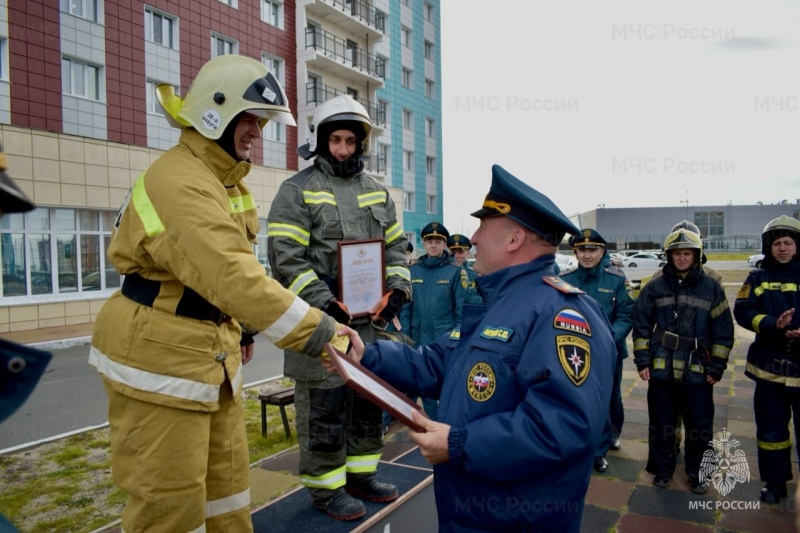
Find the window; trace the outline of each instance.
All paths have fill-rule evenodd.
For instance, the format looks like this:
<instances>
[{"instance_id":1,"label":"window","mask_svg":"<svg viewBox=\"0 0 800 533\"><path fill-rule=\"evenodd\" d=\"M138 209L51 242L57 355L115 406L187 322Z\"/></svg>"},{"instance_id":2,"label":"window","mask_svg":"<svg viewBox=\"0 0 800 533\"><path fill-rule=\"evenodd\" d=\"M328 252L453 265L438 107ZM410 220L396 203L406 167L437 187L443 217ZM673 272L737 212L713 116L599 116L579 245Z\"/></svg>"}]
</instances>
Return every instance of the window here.
<instances>
[{"instance_id":1,"label":"window","mask_svg":"<svg viewBox=\"0 0 800 533\"><path fill-rule=\"evenodd\" d=\"M78 96L94 100L100 100L99 87L99 69L98 67L71 59L64 58L62 61L62 92L69 95Z\"/></svg>"},{"instance_id":2,"label":"window","mask_svg":"<svg viewBox=\"0 0 800 533\"><path fill-rule=\"evenodd\" d=\"M434 176L436 175L436 159L433 157L426 157L426 171L427 175Z\"/></svg>"},{"instance_id":3,"label":"window","mask_svg":"<svg viewBox=\"0 0 800 533\"><path fill-rule=\"evenodd\" d=\"M413 123L413 113L407 109L403 109L402 114L402 127L405 129L412 129Z\"/></svg>"},{"instance_id":4,"label":"window","mask_svg":"<svg viewBox=\"0 0 800 533\"><path fill-rule=\"evenodd\" d=\"M262 2L261 17L264 22L278 28L283 28L283 3L272 0L263 0Z\"/></svg>"},{"instance_id":5,"label":"window","mask_svg":"<svg viewBox=\"0 0 800 533\"><path fill-rule=\"evenodd\" d=\"M426 212L429 213L436 213L437 211L436 200L436 196L434 195L428 195L426 199Z\"/></svg>"},{"instance_id":6,"label":"window","mask_svg":"<svg viewBox=\"0 0 800 533\"><path fill-rule=\"evenodd\" d=\"M403 196L403 207L404 211L414 211L414 192L408 192L404 191Z\"/></svg>"},{"instance_id":7,"label":"window","mask_svg":"<svg viewBox=\"0 0 800 533\"><path fill-rule=\"evenodd\" d=\"M403 152L403 166L404 170L413 170L413 152L405 150Z\"/></svg>"},{"instance_id":8,"label":"window","mask_svg":"<svg viewBox=\"0 0 800 533\"><path fill-rule=\"evenodd\" d=\"M211 50L212 58L228 54L238 54L238 43L235 41L217 34L212 34L211 39Z\"/></svg>"},{"instance_id":9,"label":"window","mask_svg":"<svg viewBox=\"0 0 800 533\"><path fill-rule=\"evenodd\" d=\"M97 22L98 8L98 0L61 0L61 11L69 13L75 16L89 20L93 22Z\"/></svg>"},{"instance_id":10,"label":"window","mask_svg":"<svg viewBox=\"0 0 800 533\"><path fill-rule=\"evenodd\" d=\"M156 87L162 82L151 80L146 81L147 86L146 101L146 112L165 116L165 112L157 98L156 91Z\"/></svg>"},{"instance_id":11,"label":"window","mask_svg":"<svg viewBox=\"0 0 800 533\"><path fill-rule=\"evenodd\" d=\"M724 212L718 211L712 212L699 212L695 213L694 220L700 231L703 238L716 237L724 235Z\"/></svg>"},{"instance_id":12,"label":"window","mask_svg":"<svg viewBox=\"0 0 800 533\"><path fill-rule=\"evenodd\" d=\"M427 80L426 78L425 83L425 93L428 98L434 99L435 95L435 85L433 81L431 80Z\"/></svg>"},{"instance_id":13,"label":"window","mask_svg":"<svg viewBox=\"0 0 800 533\"><path fill-rule=\"evenodd\" d=\"M8 63L8 39L0 36L0 79L5 80L9 80Z\"/></svg>"},{"instance_id":14,"label":"window","mask_svg":"<svg viewBox=\"0 0 800 533\"><path fill-rule=\"evenodd\" d=\"M433 119L427 118L425 120L425 132L427 137L435 137L435 122Z\"/></svg>"},{"instance_id":15,"label":"window","mask_svg":"<svg viewBox=\"0 0 800 533\"><path fill-rule=\"evenodd\" d=\"M424 6L424 19L432 22L433 21L434 13L434 9L433 5L426 3Z\"/></svg>"},{"instance_id":16,"label":"window","mask_svg":"<svg viewBox=\"0 0 800 533\"><path fill-rule=\"evenodd\" d=\"M433 60L434 48L434 47L433 43L429 41L425 41L424 46L424 55L425 59L432 60Z\"/></svg>"},{"instance_id":17,"label":"window","mask_svg":"<svg viewBox=\"0 0 800 533\"><path fill-rule=\"evenodd\" d=\"M233 8L238 8L238 0L219 0L220 2L229 6Z\"/></svg>"},{"instance_id":18,"label":"window","mask_svg":"<svg viewBox=\"0 0 800 533\"><path fill-rule=\"evenodd\" d=\"M346 89L346 94L350 95L353 99L357 101L359 97L359 90L348 86Z\"/></svg>"},{"instance_id":19,"label":"window","mask_svg":"<svg viewBox=\"0 0 800 533\"><path fill-rule=\"evenodd\" d=\"M285 75L285 63L283 59L264 53L262 53L262 63L270 70L277 80L283 84ZM264 139L274 141L284 141L283 124L273 120L269 120L266 125L263 132Z\"/></svg>"},{"instance_id":20,"label":"window","mask_svg":"<svg viewBox=\"0 0 800 533\"><path fill-rule=\"evenodd\" d=\"M358 58L359 60L358 51L358 44L354 41L348 39L346 42L346 48L347 50L346 57L351 60L354 67L358 65Z\"/></svg>"},{"instance_id":21,"label":"window","mask_svg":"<svg viewBox=\"0 0 800 533\"><path fill-rule=\"evenodd\" d=\"M145 40L175 49L175 19L167 14L160 12L148 7L145 10Z\"/></svg>"},{"instance_id":22,"label":"window","mask_svg":"<svg viewBox=\"0 0 800 533\"><path fill-rule=\"evenodd\" d=\"M401 4L404 5L408 6L409 4L409 0L401 0Z\"/></svg>"},{"instance_id":23,"label":"window","mask_svg":"<svg viewBox=\"0 0 800 533\"><path fill-rule=\"evenodd\" d=\"M403 27L401 27L401 44L406 47L410 47L411 45L411 30L407 28Z\"/></svg>"},{"instance_id":24,"label":"window","mask_svg":"<svg viewBox=\"0 0 800 533\"><path fill-rule=\"evenodd\" d=\"M0 269L2 280L2 296L6 297L98 291L120 287L120 276L105 259L115 215L113 211L58 209L38 208L25 214L8 214L0 222L0 243L2 243Z\"/></svg>"},{"instance_id":25,"label":"window","mask_svg":"<svg viewBox=\"0 0 800 533\"><path fill-rule=\"evenodd\" d=\"M402 86L407 88L411 88L412 82L412 71L408 69L404 68L402 70Z\"/></svg>"}]
</instances>

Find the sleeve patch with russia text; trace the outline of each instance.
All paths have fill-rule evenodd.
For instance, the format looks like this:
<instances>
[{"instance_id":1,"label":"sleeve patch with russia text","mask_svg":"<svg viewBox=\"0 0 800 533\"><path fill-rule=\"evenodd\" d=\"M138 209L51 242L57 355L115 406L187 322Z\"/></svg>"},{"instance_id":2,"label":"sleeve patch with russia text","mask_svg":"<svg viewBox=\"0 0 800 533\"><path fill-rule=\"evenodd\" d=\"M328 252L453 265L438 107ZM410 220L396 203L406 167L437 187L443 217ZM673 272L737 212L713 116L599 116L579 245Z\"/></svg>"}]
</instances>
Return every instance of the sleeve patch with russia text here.
<instances>
[{"instance_id":1,"label":"sleeve patch with russia text","mask_svg":"<svg viewBox=\"0 0 800 533\"><path fill-rule=\"evenodd\" d=\"M575 310L567 308L559 311L554 319L553 326L558 329L562 329L583 334L591 337L591 328L588 322L582 314Z\"/></svg>"},{"instance_id":2,"label":"sleeve patch with russia text","mask_svg":"<svg viewBox=\"0 0 800 533\"><path fill-rule=\"evenodd\" d=\"M591 364L590 345L586 340L576 336L570 335L560 335L556 337L556 342L559 361L563 369L571 381L578 387L585 381L589 374Z\"/></svg>"},{"instance_id":3,"label":"sleeve patch with russia text","mask_svg":"<svg viewBox=\"0 0 800 533\"><path fill-rule=\"evenodd\" d=\"M749 299L750 294L751 290L751 286L748 284L743 284L737 294L736 299Z\"/></svg>"}]
</instances>

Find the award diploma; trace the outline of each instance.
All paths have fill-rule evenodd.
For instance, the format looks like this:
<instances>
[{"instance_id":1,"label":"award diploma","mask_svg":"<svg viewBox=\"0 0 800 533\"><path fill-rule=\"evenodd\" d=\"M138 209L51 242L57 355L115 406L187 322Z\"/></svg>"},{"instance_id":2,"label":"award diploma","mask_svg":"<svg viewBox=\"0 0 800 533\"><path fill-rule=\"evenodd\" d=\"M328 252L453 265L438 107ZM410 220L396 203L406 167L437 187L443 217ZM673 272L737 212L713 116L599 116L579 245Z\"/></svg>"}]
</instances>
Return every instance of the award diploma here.
<instances>
[{"instance_id":1,"label":"award diploma","mask_svg":"<svg viewBox=\"0 0 800 533\"><path fill-rule=\"evenodd\" d=\"M369 239L367 240L344 241L338 242L338 264L339 298L348 308L351 316L356 317L369 315L369 310L376 306L384 295L385 281L385 241L381 239Z\"/></svg>"}]
</instances>

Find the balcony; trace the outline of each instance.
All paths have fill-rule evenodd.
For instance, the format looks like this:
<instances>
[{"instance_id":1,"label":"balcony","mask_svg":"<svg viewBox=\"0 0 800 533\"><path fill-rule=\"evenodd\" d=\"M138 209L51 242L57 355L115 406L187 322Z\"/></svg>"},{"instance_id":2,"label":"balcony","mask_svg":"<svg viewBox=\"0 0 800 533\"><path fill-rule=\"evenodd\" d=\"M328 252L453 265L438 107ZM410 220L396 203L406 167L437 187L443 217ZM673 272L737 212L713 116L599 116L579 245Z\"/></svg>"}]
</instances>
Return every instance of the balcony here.
<instances>
[{"instance_id":1,"label":"balcony","mask_svg":"<svg viewBox=\"0 0 800 533\"><path fill-rule=\"evenodd\" d=\"M364 159L365 169L368 173L373 174L377 174L386 175L387 172L386 157L384 154L373 154Z\"/></svg>"},{"instance_id":2,"label":"balcony","mask_svg":"<svg viewBox=\"0 0 800 533\"><path fill-rule=\"evenodd\" d=\"M336 96L345 92L315 81L311 81L306 84L306 104L320 104ZM353 98L366 108L373 125L385 125L386 121L386 110L385 105L376 105L363 98Z\"/></svg>"},{"instance_id":3,"label":"balcony","mask_svg":"<svg viewBox=\"0 0 800 533\"><path fill-rule=\"evenodd\" d=\"M385 32L386 14L376 9L366 1L360 0L312 0L305 2L307 12L312 13L315 19L323 21L344 29L356 35L362 35L366 34L369 39L377 41L382 39Z\"/></svg>"},{"instance_id":4,"label":"balcony","mask_svg":"<svg viewBox=\"0 0 800 533\"><path fill-rule=\"evenodd\" d=\"M313 50L315 53L313 58L307 60L307 64L317 71L325 71L351 79L355 79L363 83L383 83L385 74L385 60L360 48L353 43L324 30L311 26L305 29L305 50Z\"/></svg>"}]
</instances>

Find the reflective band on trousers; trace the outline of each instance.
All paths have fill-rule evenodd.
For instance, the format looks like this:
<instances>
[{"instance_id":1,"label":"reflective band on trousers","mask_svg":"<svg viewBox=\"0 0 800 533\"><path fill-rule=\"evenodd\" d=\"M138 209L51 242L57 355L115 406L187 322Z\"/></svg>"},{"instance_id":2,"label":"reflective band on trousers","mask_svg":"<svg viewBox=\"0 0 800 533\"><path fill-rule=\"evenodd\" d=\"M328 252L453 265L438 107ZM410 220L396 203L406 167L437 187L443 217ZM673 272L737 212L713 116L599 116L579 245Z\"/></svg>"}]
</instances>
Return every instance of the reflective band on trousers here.
<instances>
[{"instance_id":1,"label":"reflective band on trousers","mask_svg":"<svg viewBox=\"0 0 800 533\"><path fill-rule=\"evenodd\" d=\"M136 389L196 401L210 403L219 401L220 386L146 371L130 367L114 361L93 346L90 350L89 364L97 368L98 372L106 376L113 381L124 384Z\"/></svg>"},{"instance_id":2,"label":"reflective band on trousers","mask_svg":"<svg viewBox=\"0 0 800 533\"><path fill-rule=\"evenodd\" d=\"M376 471L381 454L372 454L374 455L356 456L347 456L346 461L346 470L350 473L371 473Z\"/></svg>"},{"instance_id":3,"label":"reflective band on trousers","mask_svg":"<svg viewBox=\"0 0 800 533\"><path fill-rule=\"evenodd\" d=\"M791 448L792 445L791 440L788 440L780 442L768 442L757 440L757 448L764 450L771 450L769 451Z\"/></svg>"},{"instance_id":4,"label":"reflective band on trousers","mask_svg":"<svg viewBox=\"0 0 800 533\"><path fill-rule=\"evenodd\" d=\"M250 506L250 490L248 487L245 491L215 500L206 503L206 518L209 518L245 508Z\"/></svg>"},{"instance_id":5,"label":"reflective band on trousers","mask_svg":"<svg viewBox=\"0 0 800 533\"><path fill-rule=\"evenodd\" d=\"M343 486L346 484L346 471L344 466L343 466L320 476L301 476L300 480L305 487L333 490Z\"/></svg>"}]
</instances>

